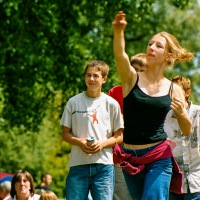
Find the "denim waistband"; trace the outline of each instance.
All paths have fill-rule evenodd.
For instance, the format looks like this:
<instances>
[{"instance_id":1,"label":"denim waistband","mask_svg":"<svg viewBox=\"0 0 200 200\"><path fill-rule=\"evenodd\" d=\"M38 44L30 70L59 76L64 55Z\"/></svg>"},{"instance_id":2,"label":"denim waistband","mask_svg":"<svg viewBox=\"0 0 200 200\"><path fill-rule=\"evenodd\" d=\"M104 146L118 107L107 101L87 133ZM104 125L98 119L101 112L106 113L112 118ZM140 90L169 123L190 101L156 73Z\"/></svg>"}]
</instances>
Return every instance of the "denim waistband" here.
<instances>
[{"instance_id":1,"label":"denim waistband","mask_svg":"<svg viewBox=\"0 0 200 200\"><path fill-rule=\"evenodd\" d=\"M123 144L122 147L122 148L125 153L131 154L136 157L140 157L144 155L149 152L157 146L161 144L160 143L158 144L157 144L153 146L141 149L135 149L137 150L124 148Z\"/></svg>"}]
</instances>

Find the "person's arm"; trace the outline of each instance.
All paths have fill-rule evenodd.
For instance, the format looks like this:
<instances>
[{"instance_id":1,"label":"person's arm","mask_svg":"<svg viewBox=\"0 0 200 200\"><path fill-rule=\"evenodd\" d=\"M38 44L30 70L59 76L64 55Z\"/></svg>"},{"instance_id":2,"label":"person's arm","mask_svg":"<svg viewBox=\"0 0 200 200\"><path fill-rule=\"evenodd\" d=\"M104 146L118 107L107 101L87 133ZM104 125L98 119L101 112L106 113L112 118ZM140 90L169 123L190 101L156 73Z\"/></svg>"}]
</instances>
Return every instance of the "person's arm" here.
<instances>
[{"instance_id":1,"label":"person's arm","mask_svg":"<svg viewBox=\"0 0 200 200\"><path fill-rule=\"evenodd\" d=\"M113 136L110 138L103 141L97 140L95 140L89 147L87 144L87 139L85 138L80 138L74 137L71 133L71 129L65 126L63 126L62 136L63 140L72 145L74 145L79 146L82 150L84 152L87 154L93 154L98 152L102 149L107 147L111 147L115 145L117 143L122 143L123 139L123 129L119 129L118 131L114 132Z\"/></svg>"},{"instance_id":2,"label":"person's arm","mask_svg":"<svg viewBox=\"0 0 200 200\"><path fill-rule=\"evenodd\" d=\"M103 148L108 147L113 147L116 143L119 144L123 142L123 129L120 129L113 133L113 136L108 139L101 142L103 144L101 144Z\"/></svg>"},{"instance_id":3,"label":"person's arm","mask_svg":"<svg viewBox=\"0 0 200 200\"><path fill-rule=\"evenodd\" d=\"M124 88L130 91L135 83L137 78L136 72L133 67L131 67L130 61L128 56L125 51L125 45L124 30L127 24L126 20L125 19L125 14L121 11L116 15L115 19L112 24L113 25L114 33L113 47L115 59L116 61L117 71L119 75L122 82L123 90Z\"/></svg>"},{"instance_id":4,"label":"person's arm","mask_svg":"<svg viewBox=\"0 0 200 200\"><path fill-rule=\"evenodd\" d=\"M92 144L90 147L94 148L92 149L91 150L89 153L93 154L98 152L102 150L104 148L108 148L112 147L117 143L119 144L123 142L123 129L120 129L113 133L113 136L108 139L100 141L101 140L97 140L93 143Z\"/></svg>"},{"instance_id":5,"label":"person's arm","mask_svg":"<svg viewBox=\"0 0 200 200\"><path fill-rule=\"evenodd\" d=\"M62 135L62 139L66 142L72 145L74 145L79 146L82 150L83 152L88 153L90 152L88 152L87 139L85 138L80 138L76 137L71 134L71 129L69 127L63 126Z\"/></svg>"},{"instance_id":6,"label":"person's arm","mask_svg":"<svg viewBox=\"0 0 200 200\"><path fill-rule=\"evenodd\" d=\"M184 100L185 98L181 89L177 84L173 84L174 89L173 90L173 98L171 103L171 107L175 113L176 115L179 126L183 134L187 136L191 133L192 129L192 124L191 120L190 120L186 109L185 106Z\"/></svg>"}]
</instances>

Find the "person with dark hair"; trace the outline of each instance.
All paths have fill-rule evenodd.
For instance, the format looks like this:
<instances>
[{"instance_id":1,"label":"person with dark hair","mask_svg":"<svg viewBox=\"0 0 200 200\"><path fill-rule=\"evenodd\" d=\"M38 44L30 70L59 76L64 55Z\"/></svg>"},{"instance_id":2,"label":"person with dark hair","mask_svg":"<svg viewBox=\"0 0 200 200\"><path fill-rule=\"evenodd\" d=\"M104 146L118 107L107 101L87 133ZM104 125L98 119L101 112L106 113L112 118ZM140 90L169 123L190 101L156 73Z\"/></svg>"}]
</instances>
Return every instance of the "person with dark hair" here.
<instances>
[{"instance_id":1,"label":"person with dark hair","mask_svg":"<svg viewBox=\"0 0 200 200\"><path fill-rule=\"evenodd\" d=\"M19 170L15 172L13 178L12 177L11 187L11 191L10 193L11 197L7 200L39 200L40 196L41 195L35 194L34 181L32 176L28 171L24 170Z\"/></svg>"},{"instance_id":2,"label":"person with dark hair","mask_svg":"<svg viewBox=\"0 0 200 200\"><path fill-rule=\"evenodd\" d=\"M106 82L109 70L108 66L104 61L98 60L93 60L86 65L84 73L85 83L88 89L70 98L67 103L61 119L61 124L63 128L62 136L63 140L71 144L72 146L69 162L70 169L66 181L66 200L86 200L90 191L93 199L104 200L112 200L114 188L114 173L112 147L117 143L121 143L123 138L122 132L124 127L123 120L118 102L113 98L102 92L102 85Z\"/></svg>"},{"instance_id":3,"label":"person with dark hair","mask_svg":"<svg viewBox=\"0 0 200 200\"><path fill-rule=\"evenodd\" d=\"M121 160L120 165L122 168L126 183L130 194L133 199L144 200L148 199L163 200L167 200L169 196L169 189L172 184L174 189L180 189L179 185L175 187L173 183L177 180L182 180L179 175L179 179L174 179L175 172L172 174L172 170L176 169L178 176L180 171L175 160L174 160L171 148L167 139L167 135L163 129L165 118L169 110L173 109L176 115L178 122L183 134L190 135L192 124L184 105L184 97L180 87L165 77L164 72L166 68L172 68L174 63L193 60L194 54L181 46L174 36L166 32L160 32L154 35L150 40L146 49L146 59L148 67L144 72L138 72L131 66L128 55L125 51L125 38L124 30L127 25L124 12L120 11L116 16L112 24L114 32L113 49L116 62L117 71L120 77L122 83L123 93L124 130L123 135L123 146L116 145L114 151Z\"/></svg>"},{"instance_id":4,"label":"person with dark hair","mask_svg":"<svg viewBox=\"0 0 200 200\"><path fill-rule=\"evenodd\" d=\"M52 184L52 175L49 173L43 173L41 176L41 181L40 185L39 185L35 187L36 191L36 193L40 194L45 191L52 191L51 187L50 186L51 182Z\"/></svg>"},{"instance_id":5,"label":"person with dark hair","mask_svg":"<svg viewBox=\"0 0 200 200\"><path fill-rule=\"evenodd\" d=\"M170 80L174 83L180 86L185 97L185 106L192 122L192 130L189 136L185 136L180 129L177 120L175 113L171 109L166 117L164 128L168 136L169 140L173 142L173 154L176 160L180 167L183 174L183 183L182 185L183 191L180 195L174 192L170 192L169 197L170 200L177 200L182 199L187 200L200 200L200 156L199 152L200 144L200 106L194 104L189 100L192 90L192 85L190 79L184 76L176 75Z\"/></svg>"}]
</instances>

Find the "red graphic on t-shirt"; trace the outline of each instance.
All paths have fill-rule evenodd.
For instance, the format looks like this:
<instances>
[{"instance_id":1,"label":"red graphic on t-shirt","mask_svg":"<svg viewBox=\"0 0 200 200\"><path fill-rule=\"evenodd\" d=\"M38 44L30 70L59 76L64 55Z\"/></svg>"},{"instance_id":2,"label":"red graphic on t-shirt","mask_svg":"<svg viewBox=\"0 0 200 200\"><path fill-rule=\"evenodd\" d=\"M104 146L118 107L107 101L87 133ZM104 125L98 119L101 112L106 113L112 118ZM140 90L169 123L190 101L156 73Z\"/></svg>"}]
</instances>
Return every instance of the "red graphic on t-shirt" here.
<instances>
[{"instance_id":1,"label":"red graphic on t-shirt","mask_svg":"<svg viewBox=\"0 0 200 200\"><path fill-rule=\"evenodd\" d=\"M86 114L92 117L93 118L93 122L92 122L94 125L95 120L98 125L97 112L96 108L93 112L93 114Z\"/></svg>"}]
</instances>

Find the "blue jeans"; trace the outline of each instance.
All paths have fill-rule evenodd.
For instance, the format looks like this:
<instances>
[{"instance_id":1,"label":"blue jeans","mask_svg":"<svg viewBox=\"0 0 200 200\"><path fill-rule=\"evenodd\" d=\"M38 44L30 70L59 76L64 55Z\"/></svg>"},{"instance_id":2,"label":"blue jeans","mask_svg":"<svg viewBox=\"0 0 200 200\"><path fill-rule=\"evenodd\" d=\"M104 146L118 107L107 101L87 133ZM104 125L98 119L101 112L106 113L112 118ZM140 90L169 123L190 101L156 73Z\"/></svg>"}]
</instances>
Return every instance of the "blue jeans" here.
<instances>
[{"instance_id":1,"label":"blue jeans","mask_svg":"<svg viewBox=\"0 0 200 200\"><path fill-rule=\"evenodd\" d=\"M200 192L194 193L190 193L190 192L182 194L177 194L170 192L169 197L170 200L200 200Z\"/></svg>"},{"instance_id":2,"label":"blue jeans","mask_svg":"<svg viewBox=\"0 0 200 200\"><path fill-rule=\"evenodd\" d=\"M87 200L88 198L89 190L90 190L93 200L112 200L113 196L114 186L114 167L113 165L93 164L89 164L87 165L82 165L70 167L70 169L68 175L66 179L66 199L69 200Z\"/></svg>"},{"instance_id":3,"label":"blue jeans","mask_svg":"<svg viewBox=\"0 0 200 200\"><path fill-rule=\"evenodd\" d=\"M165 158L167 159L163 159L147 164L144 170L140 173L136 175L131 175L127 172L124 169L123 172L128 189L131 196L133 200L168 200L169 196L169 190L170 182L172 174L172 162L171 158ZM134 156L136 157L140 157L155 148L155 146L147 148L144 149L134 150L123 148L123 149L126 153L130 153Z\"/></svg>"}]
</instances>

